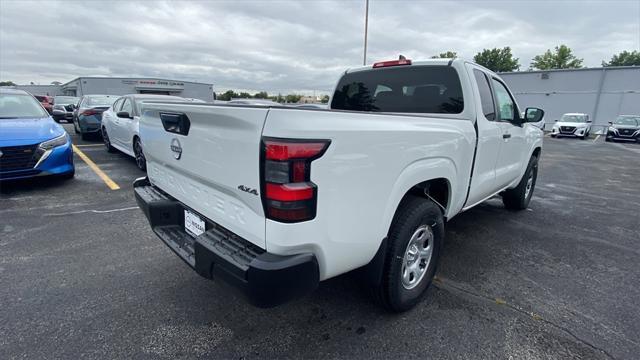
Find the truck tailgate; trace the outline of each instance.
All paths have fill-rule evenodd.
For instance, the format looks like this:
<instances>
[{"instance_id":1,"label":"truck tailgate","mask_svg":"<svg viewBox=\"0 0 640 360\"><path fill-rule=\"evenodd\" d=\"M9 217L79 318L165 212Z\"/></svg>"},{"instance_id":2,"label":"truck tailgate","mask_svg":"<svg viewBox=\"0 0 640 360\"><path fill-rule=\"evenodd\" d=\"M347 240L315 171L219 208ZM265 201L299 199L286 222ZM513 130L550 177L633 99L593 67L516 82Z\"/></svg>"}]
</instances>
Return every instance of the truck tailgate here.
<instances>
[{"instance_id":1,"label":"truck tailgate","mask_svg":"<svg viewBox=\"0 0 640 360\"><path fill-rule=\"evenodd\" d=\"M260 247L265 249L265 218L260 196L260 153L261 135L268 109L260 108L195 104L173 104L147 103L144 107L139 130L147 162L147 171L150 182L198 213ZM167 127L172 121L182 115L186 116L190 125L186 136Z\"/></svg>"}]
</instances>

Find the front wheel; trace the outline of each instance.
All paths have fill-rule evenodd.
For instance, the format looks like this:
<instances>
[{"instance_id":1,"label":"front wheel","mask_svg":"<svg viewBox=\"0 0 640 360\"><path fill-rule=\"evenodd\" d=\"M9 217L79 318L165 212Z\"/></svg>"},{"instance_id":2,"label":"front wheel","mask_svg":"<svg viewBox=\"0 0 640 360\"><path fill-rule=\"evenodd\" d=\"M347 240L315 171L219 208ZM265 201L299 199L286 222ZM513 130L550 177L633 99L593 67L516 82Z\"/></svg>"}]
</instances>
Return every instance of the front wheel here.
<instances>
[{"instance_id":1,"label":"front wheel","mask_svg":"<svg viewBox=\"0 0 640 360\"><path fill-rule=\"evenodd\" d=\"M435 274L442 244L444 237L444 224L443 215L438 206L431 200L412 195L403 200L393 220L388 236L386 254L382 266L382 281L372 289L375 297L386 309L395 312L400 312L408 310L415 306L423 297Z\"/></svg>"},{"instance_id":2,"label":"front wheel","mask_svg":"<svg viewBox=\"0 0 640 360\"><path fill-rule=\"evenodd\" d=\"M146 159L144 155L141 143L139 138L135 138L133 149L134 147L134 152L136 163L139 169L143 171L146 171Z\"/></svg>"},{"instance_id":3,"label":"front wheel","mask_svg":"<svg viewBox=\"0 0 640 360\"><path fill-rule=\"evenodd\" d=\"M102 127L102 134L103 142L105 146L107 151L110 153L113 153L117 150L111 145L110 140L107 131L105 127Z\"/></svg>"},{"instance_id":4,"label":"front wheel","mask_svg":"<svg viewBox=\"0 0 640 360\"><path fill-rule=\"evenodd\" d=\"M535 155L530 158L529 163L524 175L518 185L512 189L505 190L502 196L503 203L507 209L514 210L522 210L527 208L533 193L537 179L538 165L538 160Z\"/></svg>"}]
</instances>

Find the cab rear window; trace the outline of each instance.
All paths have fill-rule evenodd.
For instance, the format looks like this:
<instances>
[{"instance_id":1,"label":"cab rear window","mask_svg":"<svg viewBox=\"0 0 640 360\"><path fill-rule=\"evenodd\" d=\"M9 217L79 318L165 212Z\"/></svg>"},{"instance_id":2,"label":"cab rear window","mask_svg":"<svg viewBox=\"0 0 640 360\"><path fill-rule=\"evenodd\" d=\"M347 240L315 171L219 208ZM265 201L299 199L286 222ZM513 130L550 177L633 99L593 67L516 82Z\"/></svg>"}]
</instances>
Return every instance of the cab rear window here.
<instances>
[{"instance_id":1,"label":"cab rear window","mask_svg":"<svg viewBox=\"0 0 640 360\"><path fill-rule=\"evenodd\" d=\"M464 102L460 80L457 71L449 66L415 66L394 67L347 73L340 79L331 103L331 109L379 112L459 114L464 110Z\"/></svg>"}]
</instances>

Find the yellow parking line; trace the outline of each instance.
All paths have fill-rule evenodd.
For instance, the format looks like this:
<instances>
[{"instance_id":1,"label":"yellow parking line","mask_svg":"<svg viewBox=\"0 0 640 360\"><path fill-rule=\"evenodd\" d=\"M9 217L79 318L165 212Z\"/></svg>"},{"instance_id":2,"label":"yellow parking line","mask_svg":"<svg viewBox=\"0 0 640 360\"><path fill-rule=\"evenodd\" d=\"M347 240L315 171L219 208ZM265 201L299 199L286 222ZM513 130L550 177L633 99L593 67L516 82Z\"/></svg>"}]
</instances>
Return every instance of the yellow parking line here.
<instances>
[{"instance_id":1,"label":"yellow parking line","mask_svg":"<svg viewBox=\"0 0 640 360\"><path fill-rule=\"evenodd\" d=\"M86 147L100 147L105 145L103 144L81 144L77 145L74 145L79 148Z\"/></svg>"},{"instance_id":2,"label":"yellow parking line","mask_svg":"<svg viewBox=\"0 0 640 360\"><path fill-rule=\"evenodd\" d=\"M73 149L76 154L97 174L105 183L111 190L116 190L120 189L119 185L118 185L105 174L94 162L75 145L73 145Z\"/></svg>"}]
</instances>

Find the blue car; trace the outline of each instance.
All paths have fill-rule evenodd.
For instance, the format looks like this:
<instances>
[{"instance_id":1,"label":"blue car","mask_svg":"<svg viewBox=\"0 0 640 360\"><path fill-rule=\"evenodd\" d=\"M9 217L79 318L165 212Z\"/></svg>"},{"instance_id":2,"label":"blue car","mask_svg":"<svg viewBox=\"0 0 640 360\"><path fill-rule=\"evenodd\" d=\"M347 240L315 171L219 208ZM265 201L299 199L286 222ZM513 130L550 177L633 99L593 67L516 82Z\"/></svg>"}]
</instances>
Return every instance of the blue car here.
<instances>
[{"instance_id":1,"label":"blue car","mask_svg":"<svg viewBox=\"0 0 640 360\"><path fill-rule=\"evenodd\" d=\"M30 94L22 90L0 89L0 180L10 180L49 175L56 175L66 178L72 178L75 173L71 140L63 127L54 121L38 101Z\"/></svg>"}]
</instances>

